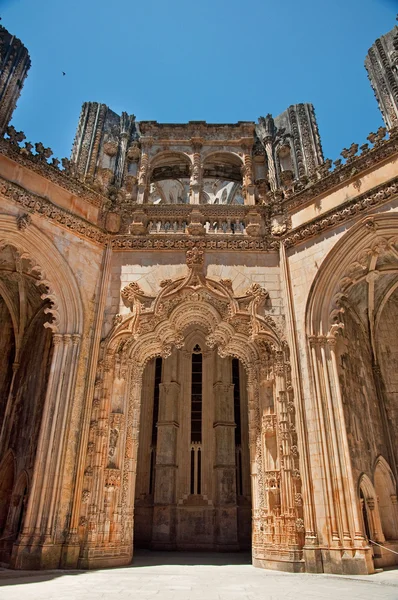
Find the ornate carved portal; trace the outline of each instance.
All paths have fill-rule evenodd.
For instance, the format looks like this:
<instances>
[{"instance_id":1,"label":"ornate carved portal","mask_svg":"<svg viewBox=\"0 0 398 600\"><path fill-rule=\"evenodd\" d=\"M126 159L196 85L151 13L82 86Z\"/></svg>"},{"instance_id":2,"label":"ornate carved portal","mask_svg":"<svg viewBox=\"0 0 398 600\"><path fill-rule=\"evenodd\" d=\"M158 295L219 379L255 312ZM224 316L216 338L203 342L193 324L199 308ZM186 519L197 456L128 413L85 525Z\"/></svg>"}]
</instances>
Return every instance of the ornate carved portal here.
<instances>
[{"instance_id":1,"label":"ornate carved portal","mask_svg":"<svg viewBox=\"0 0 398 600\"><path fill-rule=\"evenodd\" d=\"M160 293L155 297L147 296L135 282L122 289L122 300L132 311L125 319L116 319L114 327L102 345L92 410L90 438L88 444L84 488L81 504L80 533L82 544L80 566L84 568L112 564L129 564L133 553L134 505L140 423L149 416L141 413L144 369L150 360L159 357L166 359L182 348L194 330L209 350L217 353L220 358L232 357L239 360L246 372L252 508L252 548L254 561L263 565L301 570L304 529L299 461L293 394L287 345L272 319L264 313L268 293L255 283L240 297L234 297L231 280L212 280L205 276L203 252L195 248L187 253L187 277L162 281ZM178 393L178 384L171 375L168 392ZM172 414L168 424L179 426Z\"/></svg>"}]
</instances>

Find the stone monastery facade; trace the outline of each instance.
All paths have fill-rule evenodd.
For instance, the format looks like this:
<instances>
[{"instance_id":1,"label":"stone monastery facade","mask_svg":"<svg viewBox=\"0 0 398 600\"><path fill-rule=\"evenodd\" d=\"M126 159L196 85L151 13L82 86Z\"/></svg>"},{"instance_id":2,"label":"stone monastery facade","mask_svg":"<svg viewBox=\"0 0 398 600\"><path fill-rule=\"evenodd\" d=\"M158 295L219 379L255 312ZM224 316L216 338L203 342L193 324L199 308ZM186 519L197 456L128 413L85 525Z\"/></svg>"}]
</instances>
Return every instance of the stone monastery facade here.
<instances>
[{"instance_id":1,"label":"stone monastery facade","mask_svg":"<svg viewBox=\"0 0 398 600\"><path fill-rule=\"evenodd\" d=\"M386 125L368 136L369 145L352 144L335 163L324 159L313 107L309 104L292 105L279 116L232 124L138 122L133 115L118 115L102 104L88 102L83 107L70 160L51 158L51 150L36 142L35 147L9 123L31 61L21 42L0 27L0 324L0 563L17 569L92 568L131 564L135 548L224 551L251 549L254 566L298 572L361 574L395 563L398 549L398 332L398 30L397 26L374 43L365 61Z\"/></svg>"}]
</instances>

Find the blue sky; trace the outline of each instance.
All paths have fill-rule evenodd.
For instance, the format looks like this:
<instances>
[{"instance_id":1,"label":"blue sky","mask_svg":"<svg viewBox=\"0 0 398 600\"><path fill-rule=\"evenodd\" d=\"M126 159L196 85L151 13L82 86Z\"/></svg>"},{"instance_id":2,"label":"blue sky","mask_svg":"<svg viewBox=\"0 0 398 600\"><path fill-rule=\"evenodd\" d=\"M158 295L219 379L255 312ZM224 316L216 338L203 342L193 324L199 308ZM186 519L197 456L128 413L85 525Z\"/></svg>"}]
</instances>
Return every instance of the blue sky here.
<instances>
[{"instance_id":1,"label":"blue sky","mask_svg":"<svg viewBox=\"0 0 398 600\"><path fill-rule=\"evenodd\" d=\"M336 159L342 148L354 142L363 143L368 133L381 125L381 118L363 64L368 49L375 39L393 27L398 9L398 0L302 0L248 0L244 2L235 0L112 0L69 0L65 2L51 0L0 0L0 13L3 25L22 40L31 53L32 65L13 119L15 127L24 131L31 142L41 141L59 157L69 156L82 102L91 100L105 103L118 113L124 110L137 116L137 120L156 120L160 122L185 122L191 120L214 122L256 121L258 117L269 112L276 116L293 103L312 102L316 110L325 156Z\"/></svg>"}]
</instances>

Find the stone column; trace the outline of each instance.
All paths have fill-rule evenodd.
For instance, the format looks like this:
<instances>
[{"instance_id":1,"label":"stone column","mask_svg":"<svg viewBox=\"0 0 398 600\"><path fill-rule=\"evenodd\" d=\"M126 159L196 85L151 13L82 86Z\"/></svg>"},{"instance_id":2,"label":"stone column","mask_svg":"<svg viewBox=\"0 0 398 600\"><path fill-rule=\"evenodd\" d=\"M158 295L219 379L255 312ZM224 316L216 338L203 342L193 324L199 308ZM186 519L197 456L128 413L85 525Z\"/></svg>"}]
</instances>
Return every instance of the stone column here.
<instances>
[{"instance_id":1,"label":"stone column","mask_svg":"<svg viewBox=\"0 0 398 600\"><path fill-rule=\"evenodd\" d=\"M156 459L156 472L154 496L154 508L152 538L152 548L157 549L171 549L175 547L176 539L176 487L177 465L177 438L179 425L178 420L178 414L180 387L176 380L177 376L178 353L174 352L164 363L163 372L163 382L159 387L159 411Z\"/></svg>"},{"instance_id":2,"label":"stone column","mask_svg":"<svg viewBox=\"0 0 398 600\"><path fill-rule=\"evenodd\" d=\"M300 459L300 467L302 486L300 501L302 500L305 532L305 544L303 550L307 572L322 572L322 562L318 536L316 529L314 499L311 483L310 454L307 442L308 436L308 426L306 422L303 392L301 363L297 335L297 328L289 262L284 244L280 243L280 257L284 297L286 312L286 328L287 338L291 354L291 375L296 414L297 442Z\"/></svg>"},{"instance_id":3,"label":"stone column","mask_svg":"<svg viewBox=\"0 0 398 600\"><path fill-rule=\"evenodd\" d=\"M264 139L265 148L267 157L268 167L268 176L271 192L275 191L277 188L277 181L276 170L273 152L273 137L268 137Z\"/></svg>"},{"instance_id":4,"label":"stone column","mask_svg":"<svg viewBox=\"0 0 398 600\"><path fill-rule=\"evenodd\" d=\"M79 432L79 448L76 460L76 478L74 487L69 529L63 551L62 567L78 568L80 551L84 554L88 551L88 544L81 547L78 534L81 523L82 498L86 483L85 479L87 460L87 456L90 451L89 437L92 425L91 420L93 416L93 408L101 404L99 396L100 391L96 384L99 366L98 361L104 313L109 283L112 251L109 239L103 256L101 272L102 276L99 285L95 315L94 319L92 337L90 341L88 354L89 358L84 378L85 385ZM80 564L85 569L89 564L88 559ZM90 503L90 512L93 507ZM93 472L92 479L96 477ZM93 480L92 487L95 485Z\"/></svg>"},{"instance_id":5,"label":"stone column","mask_svg":"<svg viewBox=\"0 0 398 600\"><path fill-rule=\"evenodd\" d=\"M361 526L351 466L345 420L334 348L335 340L333 336L321 336L310 339L313 362L312 366L316 392L317 411L320 421L321 446L320 451L325 478L324 494L328 511L324 527L330 522L329 537L329 549L322 552L326 554L324 564L328 564L330 572L350 574L365 574L373 571L370 549L366 545Z\"/></svg>"},{"instance_id":6,"label":"stone column","mask_svg":"<svg viewBox=\"0 0 398 600\"><path fill-rule=\"evenodd\" d=\"M193 147L192 165L191 169L190 188L190 204L200 204L200 196L202 188L202 176L201 153L201 149L202 145L199 143L195 143Z\"/></svg>"},{"instance_id":7,"label":"stone column","mask_svg":"<svg viewBox=\"0 0 398 600\"><path fill-rule=\"evenodd\" d=\"M137 204L143 204L145 200L145 195L147 191L148 186L149 170L149 150L147 146L143 144L142 149L140 165L138 176L138 185Z\"/></svg>"},{"instance_id":8,"label":"stone column","mask_svg":"<svg viewBox=\"0 0 398 600\"><path fill-rule=\"evenodd\" d=\"M214 465L215 481L214 495L216 512L216 534L215 539L217 550L238 549L236 480L235 447L234 396L234 386L231 382L231 364L230 359L222 359L217 356L217 369L216 376L218 380L214 384L213 388L214 408L215 457Z\"/></svg>"},{"instance_id":9,"label":"stone column","mask_svg":"<svg viewBox=\"0 0 398 600\"><path fill-rule=\"evenodd\" d=\"M60 482L62 478L62 466L67 438L65 434L67 414L69 414L70 400L74 385L77 364L79 336L55 333L53 337L53 353L37 448L32 482L22 534L14 546L11 561L13 568L55 568L59 566L61 551L61 540L55 540L55 523L54 514L60 492Z\"/></svg>"},{"instance_id":10,"label":"stone column","mask_svg":"<svg viewBox=\"0 0 398 600\"><path fill-rule=\"evenodd\" d=\"M68 440L68 425L72 407L71 406L72 393L75 386L79 353L80 348L81 336L76 334L71 336L67 335L64 336L64 343L72 346L68 351L68 362L66 366L66 372L68 375L63 406L61 406L60 422L59 443L55 451L54 486L54 492L51 499L48 516L46 534L50 535L54 528L56 519L55 517L57 508L61 501L61 496L62 476L65 465L66 444Z\"/></svg>"},{"instance_id":11,"label":"stone column","mask_svg":"<svg viewBox=\"0 0 398 600\"><path fill-rule=\"evenodd\" d=\"M243 181L243 188L244 198L245 204L250 205L255 205L255 198L254 191L255 187L253 181L253 171L252 158L249 147L243 147L243 159L244 163L242 167Z\"/></svg>"},{"instance_id":12,"label":"stone column","mask_svg":"<svg viewBox=\"0 0 398 600\"><path fill-rule=\"evenodd\" d=\"M364 563L365 572L369 572L366 566L373 571L373 564L371 560L369 549L365 548L365 542L362 530L357 498L356 487L353 476L348 438L339 378L335 348L336 344L336 337L330 334L327 339L330 355L331 369L331 374L336 400L333 405L336 411L336 417L338 424L339 445L342 456L341 461L344 480L345 501L347 508L347 517L351 534L356 552L354 558L358 563L358 568L361 569L360 562ZM349 566L349 572L351 572L351 566Z\"/></svg>"},{"instance_id":13,"label":"stone column","mask_svg":"<svg viewBox=\"0 0 398 600\"><path fill-rule=\"evenodd\" d=\"M328 545L333 548L340 547L335 508L333 498L332 470L331 463L328 451L328 445L325 414L322 399L322 393L320 369L320 350L317 337L313 336L309 338L311 357L311 365L313 373L314 391L314 417L315 423L312 429L314 438L318 432L318 443L317 452L313 457L313 463L317 468L316 474L322 484L322 505L327 508L327 514L324 522L318 522L318 526L323 532L323 543ZM318 488L318 482L317 480L314 487Z\"/></svg>"}]
</instances>

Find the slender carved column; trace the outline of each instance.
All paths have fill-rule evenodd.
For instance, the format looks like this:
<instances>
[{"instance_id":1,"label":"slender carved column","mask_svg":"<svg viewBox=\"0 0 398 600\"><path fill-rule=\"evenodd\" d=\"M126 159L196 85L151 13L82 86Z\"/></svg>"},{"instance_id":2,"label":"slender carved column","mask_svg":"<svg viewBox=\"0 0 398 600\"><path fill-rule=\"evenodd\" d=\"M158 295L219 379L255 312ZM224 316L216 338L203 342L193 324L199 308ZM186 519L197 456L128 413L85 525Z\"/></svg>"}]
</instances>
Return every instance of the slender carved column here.
<instances>
[{"instance_id":1,"label":"slender carved column","mask_svg":"<svg viewBox=\"0 0 398 600\"><path fill-rule=\"evenodd\" d=\"M78 456L76 462L76 480L74 489L69 530L63 553L63 562L64 566L76 568L78 563L80 548L78 532L81 514L81 509L85 470L86 466L90 428L90 418L92 410L92 404L95 393L95 384L100 346L100 339L109 280L112 252L109 242L103 256L102 269L102 276L99 287L96 311L86 379L85 397L85 403L82 413Z\"/></svg>"},{"instance_id":2,"label":"slender carved column","mask_svg":"<svg viewBox=\"0 0 398 600\"><path fill-rule=\"evenodd\" d=\"M252 509L252 524L253 528L252 537L252 542L253 564L260 566L263 555L264 524L263 517L267 510L267 505L265 495L265 484L262 443L260 406L259 385L259 370L256 365L252 365L248 375L248 385L247 390L248 398L249 446L250 462Z\"/></svg>"},{"instance_id":3,"label":"slender carved column","mask_svg":"<svg viewBox=\"0 0 398 600\"><path fill-rule=\"evenodd\" d=\"M157 548L170 548L175 547L176 516L177 437L179 425L178 420L178 413L180 389L179 383L175 380L178 353L174 352L170 357L165 360L163 375L164 382L159 385L159 411L156 458L156 475L154 497L154 510L152 540L152 547Z\"/></svg>"},{"instance_id":4,"label":"slender carved column","mask_svg":"<svg viewBox=\"0 0 398 600\"><path fill-rule=\"evenodd\" d=\"M327 542L333 547L340 547L340 542L338 532L334 501L334 496L332 480L332 470L328 450L328 445L326 425L323 403L322 402L322 393L319 370L321 361L320 356L320 351L317 337L313 336L309 338L311 362L315 391L314 414L316 422L318 426L319 438L319 465L324 475L321 479L323 491L323 497L324 503L328 510L327 518L325 520L325 528L326 538L323 543Z\"/></svg>"},{"instance_id":5,"label":"slender carved column","mask_svg":"<svg viewBox=\"0 0 398 600\"><path fill-rule=\"evenodd\" d=\"M252 158L249 147L243 146L243 161L244 163L242 167L243 181L243 192L245 200L245 204L250 205L254 205L255 203L254 189L253 178L253 171Z\"/></svg>"},{"instance_id":6,"label":"slender carved column","mask_svg":"<svg viewBox=\"0 0 398 600\"><path fill-rule=\"evenodd\" d=\"M277 182L276 169L274 160L273 149L273 140L270 136L264 139L266 153L267 157L268 167L268 175L270 187L271 191L275 191L277 188Z\"/></svg>"},{"instance_id":7,"label":"slender carved column","mask_svg":"<svg viewBox=\"0 0 398 600\"><path fill-rule=\"evenodd\" d=\"M126 430L125 455L123 466L121 504L121 541L122 545L121 552L126 558L130 556L130 560L133 552L133 522L136 479L139 435L141 412L142 374L142 369L133 369L131 380L131 388ZM121 564L126 564L124 558Z\"/></svg>"},{"instance_id":8,"label":"slender carved column","mask_svg":"<svg viewBox=\"0 0 398 600\"><path fill-rule=\"evenodd\" d=\"M41 485L41 475L44 475L43 463L46 459L47 436L53 407L51 405L56 395L55 389L58 383L63 356L63 335L57 333L53 335L53 352L47 389L43 412L35 463L31 489L21 538L21 543L26 536L30 536L35 533L40 534L40 522L36 510L42 490ZM39 528L37 525L39 520Z\"/></svg>"},{"instance_id":9,"label":"slender carved column","mask_svg":"<svg viewBox=\"0 0 398 600\"><path fill-rule=\"evenodd\" d=\"M332 383L329 377L329 370L330 360L329 347L327 343L327 338L323 337L321 340L320 350L321 354L326 408L329 417L328 422L330 433L330 437L333 462L332 461L335 486L336 510L338 521L340 538L343 545L351 543L351 535L348 521L346 500L345 495L344 488L343 475L339 455L340 451L337 430L337 425L334 412L331 385Z\"/></svg>"},{"instance_id":10,"label":"slender carved column","mask_svg":"<svg viewBox=\"0 0 398 600\"><path fill-rule=\"evenodd\" d=\"M291 398L291 386L286 384L288 364L285 362L284 351L276 351L274 361L275 392L278 400L277 407L277 412L279 436L280 482L280 510L274 510L276 526L280 537L279 543L285 551L302 550L299 535L303 532L304 526L303 520L298 517L299 513L295 503L296 493L299 493L301 499L301 474L296 465L297 447L295 442L296 432L293 416L294 407ZM296 559L302 558L300 554L296 554ZM274 543L278 543L278 539L274 539Z\"/></svg>"},{"instance_id":11,"label":"slender carved column","mask_svg":"<svg viewBox=\"0 0 398 600\"><path fill-rule=\"evenodd\" d=\"M336 344L336 340L334 336L328 336L328 343L330 351L334 388L337 400L334 404L337 414L339 425L339 439L341 450L343 451L342 464L342 468L346 482L344 489L346 495L347 517L350 522L350 528L354 538L354 545L362 550L364 545L364 541L358 508L357 496L353 477L349 446L342 399L338 372L335 348Z\"/></svg>"},{"instance_id":12,"label":"slender carved column","mask_svg":"<svg viewBox=\"0 0 398 600\"><path fill-rule=\"evenodd\" d=\"M69 414L70 398L74 386L77 351L77 345L72 343L72 336L68 334L61 334L55 333L53 337L53 355L43 412L31 489L28 502L23 531L19 541L14 548L12 560L13 566L21 568L25 566L48 568L53 568L59 565L61 549L60 540L56 549L54 512L60 491L59 487L63 472L62 466L65 453L67 415ZM36 548L30 552L30 556L26 558L24 548L33 546Z\"/></svg>"},{"instance_id":13,"label":"slender carved column","mask_svg":"<svg viewBox=\"0 0 398 600\"><path fill-rule=\"evenodd\" d=\"M200 204L200 196L202 188L202 176L201 153L201 143L195 143L193 147L193 152L191 172L190 185L190 204Z\"/></svg>"},{"instance_id":14,"label":"slender carved column","mask_svg":"<svg viewBox=\"0 0 398 600\"><path fill-rule=\"evenodd\" d=\"M56 451L56 461L54 471L54 494L52 495L47 524L47 535L50 535L53 530L55 524L54 519L56 508L59 504L61 495L61 487L65 456L66 452L66 444L68 437L68 423L71 410L71 397L75 386L77 367L80 345L81 335L74 334L73 336L64 335L64 342L69 347L71 343L68 353L69 355L66 367L67 380L65 394L61 408L62 413L61 418L61 424L59 434L59 442Z\"/></svg>"},{"instance_id":15,"label":"slender carved column","mask_svg":"<svg viewBox=\"0 0 398 600\"><path fill-rule=\"evenodd\" d=\"M385 538L383 534L380 519L379 512L377 509L376 511L378 500L374 498L366 498L366 505L369 510L370 521L371 521L370 525L370 529L372 533L373 539L378 542L383 543L385 542Z\"/></svg>"},{"instance_id":16,"label":"slender carved column","mask_svg":"<svg viewBox=\"0 0 398 600\"><path fill-rule=\"evenodd\" d=\"M138 185L137 204L143 204L145 200L145 197L148 186L149 170L149 148L148 144L143 144L142 149L140 165L138 176Z\"/></svg>"},{"instance_id":17,"label":"slender carved column","mask_svg":"<svg viewBox=\"0 0 398 600\"><path fill-rule=\"evenodd\" d=\"M332 572L351 573L365 573L372 572L373 568L369 549L362 534L357 501L351 467L347 435L334 346L335 338L329 335L310 339L318 412L322 442L322 455L326 481L327 505L329 510L331 529L331 538L328 552L329 558L328 566Z\"/></svg>"},{"instance_id":18,"label":"slender carved column","mask_svg":"<svg viewBox=\"0 0 398 600\"><path fill-rule=\"evenodd\" d=\"M317 531L315 522L314 503L311 480L309 452L307 443L308 435L305 417L305 412L302 385L299 353L297 337L294 306L289 265L284 244L280 243L280 252L281 268L283 275L282 280L284 284L286 307L287 338L291 352L291 371L297 415L296 423L298 436L298 447L300 456L301 474L302 480L303 512L305 531L305 539L304 554L306 562L306 570L312 572L321 572L322 568Z\"/></svg>"}]
</instances>

